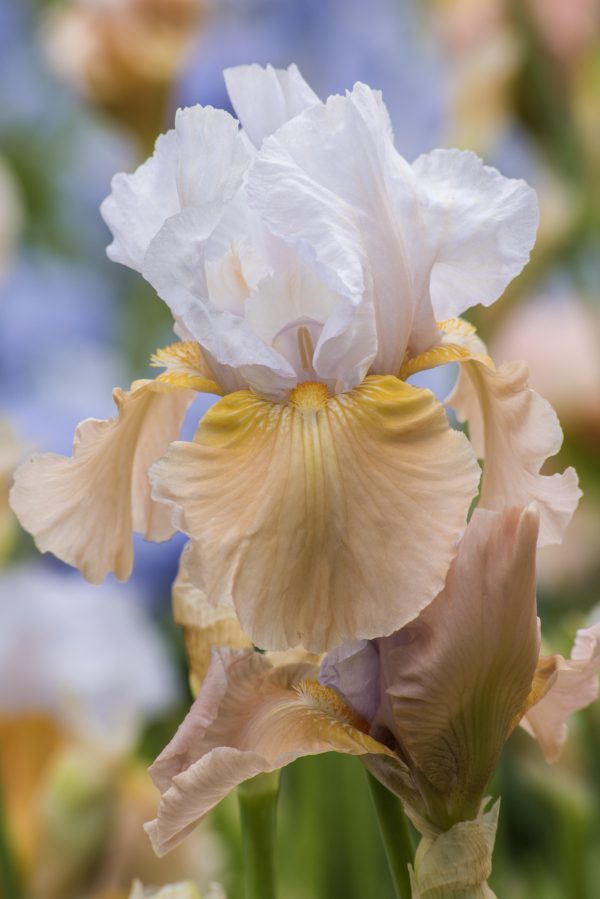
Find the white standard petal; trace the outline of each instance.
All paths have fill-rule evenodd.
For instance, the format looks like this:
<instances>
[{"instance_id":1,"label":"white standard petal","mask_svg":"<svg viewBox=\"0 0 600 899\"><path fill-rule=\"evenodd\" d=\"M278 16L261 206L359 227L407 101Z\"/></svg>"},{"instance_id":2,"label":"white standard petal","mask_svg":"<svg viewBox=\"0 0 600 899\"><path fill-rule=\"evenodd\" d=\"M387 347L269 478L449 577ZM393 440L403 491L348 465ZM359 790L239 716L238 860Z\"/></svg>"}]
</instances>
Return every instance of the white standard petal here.
<instances>
[{"instance_id":1,"label":"white standard petal","mask_svg":"<svg viewBox=\"0 0 600 899\"><path fill-rule=\"evenodd\" d=\"M239 186L249 162L249 156L235 119L227 112L209 107L196 106L176 111L175 128L178 141L177 188L181 206L214 207L220 211L225 203L231 199Z\"/></svg>"},{"instance_id":2,"label":"white standard petal","mask_svg":"<svg viewBox=\"0 0 600 899\"><path fill-rule=\"evenodd\" d=\"M436 150L418 158L412 165L417 179L421 210L427 234L435 253L435 261L431 275L431 300L438 320L443 320L460 314L475 304L490 305L501 295L510 281L519 274L527 262L535 239L539 218L536 192L522 180L505 178L496 169L486 166L473 152L454 150Z\"/></svg>"},{"instance_id":3,"label":"white standard petal","mask_svg":"<svg viewBox=\"0 0 600 899\"><path fill-rule=\"evenodd\" d=\"M201 345L210 359L219 365L213 366L221 384L228 390L235 390L248 385L264 397L281 400L297 381L294 370L284 357L262 341L243 318L225 308L219 308L210 301L205 264L211 235L217 223L203 210L191 206L168 221L153 241L144 266L144 275L170 307L174 315Z\"/></svg>"},{"instance_id":4,"label":"white standard petal","mask_svg":"<svg viewBox=\"0 0 600 899\"><path fill-rule=\"evenodd\" d=\"M112 178L111 192L100 206L101 215L113 234L113 243L106 249L110 259L141 272L145 253L151 241L168 217L176 213L180 207L176 184L177 156L177 134L172 130L157 139L154 154L132 174L119 173Z\"/></svg>"},{"instance_id":5,"label":"white standard petal","mask_svg":"<svg viewBox=\"0 0 600 899\"><path fill-rule=\"evenodd\" d=\"M110 194L101 205L101 214L113 234L113 241L107 251L109 258L142 272L145 255L153 239L167 220L190 204L205 209L212 221L238 187L249 161L249 156L235 119L226 112L208 107L196 106L177 111L175 128L158 138L153 155L132 174L119 173L112 180Z\"/></svg>"},{"instance_id":6,"label":"white standard petal","mask_svg":"<svg viewBox=\"0 0 600 899\"><path fill-rule=\"evenodd\" d=\"M300 113L305 109L320 102L319 98L304 80L296 65L292 64L286 69L276 69L269 65L264 67L254 64L229 68L224 71L224 77L231 102L244 130L253 144L259 148L264 139L274 132L287 121Z\"/></svg>"},{"instance_id":7,"label":"white standard petal","mask_svg":"<svg viewBox=\"0 0 600 899\"><path fill-rule=\"evenodd\" d=\"M312 107L290 121L265 141L248 176L248 197L270 229L297 249L309 263L320 265L323 277L358 309L363 305L373 310L376 321L377 346L372 366L372 372L397 374L409 342L416 353L435 341L436 334L428 292L430 260L422 227L413 170L394 149L388 115L379 94L358 83L350 95L330 97L326 104ZM330 320L327 339L320 352L325 353L329 342L347 344L348 316L340 312L338 321Z\"/></svg>"}]
</instances>

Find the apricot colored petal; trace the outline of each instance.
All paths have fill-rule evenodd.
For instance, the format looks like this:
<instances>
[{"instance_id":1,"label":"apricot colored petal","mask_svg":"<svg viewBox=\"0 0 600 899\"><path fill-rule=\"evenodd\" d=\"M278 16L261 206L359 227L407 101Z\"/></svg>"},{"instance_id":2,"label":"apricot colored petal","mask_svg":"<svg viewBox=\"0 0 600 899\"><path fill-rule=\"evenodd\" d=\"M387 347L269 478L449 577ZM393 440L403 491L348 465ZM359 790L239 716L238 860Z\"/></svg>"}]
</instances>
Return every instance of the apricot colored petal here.
<instances>
[{"instance_id":1,"label":"apricot colored petal","mask_svg":"<svg viewBox=\"0 0 600 899\"><path fill-rule=\"evenodd\" d=\"M243 631L232 603L220 602L215 605L209 602L202 590L193 585L189 577L188 566L189 547L185 548L181 558L178 575L174 583L172 594L173 615L175 622L183 628L185 645L190 671L193 692L197 693L207 673L210 663L212 649L218 647L229 647L235 649L251 648L252 644L250 639Z\"/></svg>"},{"instance_id":2,"label":"apricot colored petal","mask_svg":"<svg viewBox=\"0 0 600 899\"><path fill-rule=\"evenodd\" d=\"M531 735L537 739L547 761L552 763L558 759L568 734L567 720L573 713L590 705L598 697L598 673L600 669L600 624L578 630L570 660L558 655L554 657L556 676L554 682L540 700L529 709L521 724Z\"/></svg>"},{"instance_id":3,"label":"apricot colored petal","mask_svg":"<svg viewBox=\"0 0 600 899\"><path fill-rule=\"evenodd\" d=\"M40 552L50 551L64 561L78 568L89 581L99 583L111 570L122 581L131 574L133 560L132 531L143 533L146 539L160 541L168 538L173 531L167 509L151 499L148 469L164 452L169 443L177 437L185 411L193 398L193 392L155 381L137 381L127 393L118 388L112 393L119 415L108 420L87 419L76 430L72 457L50 454L34 454L17 470L11 494L11 504L23 527L32 534Z\"/></svg>"},{"instance_id":4,"label":"apricot colored petal","mask_svg":"<svg viewBox=\"0 0 600 899\"><path fill-rule=\"evenodd\" d=\"M561 474L543 475L539 471L547 458L556 454L562 444L562 431L551 405L528 386L528 368L524 362L509 362L497 367L475 359L462 364L458 382L447 402L456 410L460 421L468 421L471 442L477 455L485 461L479 505L483 508L494 510L535 502L540 514L540 546L560 542L581 496L576 473L572 467Z\"/></svg>"},{"instance_id":5,"label":"apricot colored petal","mask_svg":"<svg viewBox=\"0 0 600 899\"><path fill-rule=\"evenodd\" d=\"M444 590L420 615L417 620L392 637L379 641L383 682L387 682L394 730L416 769L429 785L432 822L452 822L476 815L487 784L496 766L500 751L524 705L531 687L540 649L535 597L535 557L539 518L534 508L509 510L501 514L478 509L473 514L447 578ZM442 813L434 808L438 796Z\"/></svg>"},{"instance_id":6,"label":"apricot colored petal","mask_svg":"<svg viewBox=\"0 0 600 899\"><path fill-rule=\"evenodd\" d=\"M260 399L246 390L225 397L206 413L193 443L175 443L153 471L154 496L178 507L177 524L192 537L189 575L211 601L233 600L243 628L263 650L301 644L316 653L349 639L370 638L389 633L413 619L441 588L480 476L465 436L450 429L442 407L429 391L416 389L390 376L370 376L358 389L329 398L323 385L303 385L297 390L314 391L315 403L278 405Z\"/></svg>"},{"instance_id":7,"label":"apricot colored petal","mask_svg":"<svg viewBox=\"0 0 600 899\"><path fill-rule=\"evenodd\" d=\"M334 692L316 681L317 667L307 664L274 666L263 656L250 650L242 651L222 650L215 653L202 691L174 738L149 771L162 794L157 818L146 826L156 852L161 856L177 845L216 804L241 782L260 773L277 770L301 756L333 751L354 755L389 753L387 749L358 728L359 721Z\"/></svg>"}]
</instances>

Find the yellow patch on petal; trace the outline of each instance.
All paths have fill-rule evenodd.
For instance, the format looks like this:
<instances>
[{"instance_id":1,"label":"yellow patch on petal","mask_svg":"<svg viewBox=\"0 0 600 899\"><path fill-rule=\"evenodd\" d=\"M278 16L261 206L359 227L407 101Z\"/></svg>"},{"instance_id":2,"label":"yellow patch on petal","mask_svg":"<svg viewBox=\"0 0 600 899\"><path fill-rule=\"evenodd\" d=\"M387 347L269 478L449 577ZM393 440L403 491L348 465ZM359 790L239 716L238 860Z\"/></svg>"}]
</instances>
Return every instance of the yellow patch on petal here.
<instances>
[{"instance_id":1,"label":"yellow patch on petal","mask_svg":"<svg viewBox=\"0 0 600 899\"><path fill-rule=\"evenodd\" d=\"M79 425L75 434L72 458L50 453L33 455L16 471L11 496L11 504L23 527L32 534L40 552L50 551L64 561L78 568L89 581L99 584L110 570L122 581L131 573L133 561L132 531L141 532L150 540L165 540L173 533L169 510L151 499L148 469L165 451L170 442L177 437L186 410L193 398L193 393L158 381L135 381L128 392L116 388L112 394L119 414L111 420L88 419Z\"/></svg>"},{"instance_id":2,"label":"yellow patch on petal","mask_svg":"<svg viewBox=\"0 0 600 899\"><path fill-rule=\"evenodd\" d=\"M242 625L257 646L266 649L302 644L316 653L350 638L382 636L412 620L441 588L479 479L479 470L465 436L450 429L442 407L429 391L414 388L391 376L370 376L355 390L327 398L315 385L301 385L290 404L274 404L244 390L228 395L207 412L192 443L175 443L153 470L154 496L180 508L180 527L191 536L189 567L191 580L204 591L211 602L233 601Z\"/></svg>"},{"instance_id":3,"label":"yellow patch on petal","mask_svg":"<svg viewBox=\"0 0 600 899\"><path fill-rule=\"evenodd\" d=\"M405 359L398 377L404 380L418 372L454 362L463 362L476 358L486 364L493 366L492 360L485 352L485 347L476 336L476 330L471 324L461 319L451 319L437 324L442 333L439 343L414 357Z\"/></svg>"},{"instance_id":4,"label":"yellow patch on petal","mask_svg":"<svg viewBox=\"0 0 600 899\"><path fill-rule=\"evenodd\" d=\"M151 356L151 363L153 367L165 368L165 371L158 376L157 380L174 386L221 395L225 392L218 383L198 343L193 340L183 342L176 342L164 348L158 350Z\"/></svg>"},{"instance_id":5,"label":"yellow patch on petal","mask_svg":"<svg viewBox=\"0 0 600 899\"><path fill-rule=\"evenodd\" d=\"M369 728L368 722L356 713L346 704L338 693L330 687L321 684L315 680L308 679L300 682L296 688L297 692L307 704L324 712L339 720L344 722L366 733Z\"/></svg>"},{"instance_id":6,"label":"yellow patch on petal","mask_svg":"<svg viewBox=\"0 0 600 899\"><path fill-rule=\"evenodd\" d=\"M228 647L234 649L251 648L252 642L242 629L233 605L229 603L219 603L215 605L209 603L203 592L191 583L187 569L187 549L182 555L178 575L173 586L172 596L173 614L175 622L183 628L186 651L190 668L190 682L193 695L198 693L206 675L210 663L212 648L217 647Z\"/></svg>"}]
</instances>

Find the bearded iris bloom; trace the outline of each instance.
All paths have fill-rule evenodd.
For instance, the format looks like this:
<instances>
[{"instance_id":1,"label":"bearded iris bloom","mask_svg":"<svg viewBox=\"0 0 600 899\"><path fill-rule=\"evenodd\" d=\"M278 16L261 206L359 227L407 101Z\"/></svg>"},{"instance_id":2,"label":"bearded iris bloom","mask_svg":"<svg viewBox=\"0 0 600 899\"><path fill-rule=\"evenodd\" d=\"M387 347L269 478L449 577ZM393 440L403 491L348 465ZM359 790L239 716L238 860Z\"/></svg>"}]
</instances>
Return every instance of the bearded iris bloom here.
<instances>
[{"instance_id":1,"label":"bearded iris bloom","mask_svg":"<svg viewBox=\"0 0 600 899\"><path fill-rule=\"evenodd\" d=\"M214 603L233 603L244 630L258 647L281 649L299 644L319 653L346 640L390 635L416 617L442 589L481 476L476 456L486 459L479 505L492 511L535 502L541 518L541 543L559 542L579 497L575 472L541 476L541 464L560 447L561 430L549 405L527 387L526 365L511 362L496 368L470 326L456 317L475 303L493 303L527 261L538 224L535 194L523 181L508 180L467 151L437 150L409 164L397 151L382 96L359 82L350 93L321 102L293 66L285 71L243 65L224 74L241 127L228 113L202 106L178 111L174 129L157 140L155 154L132 175L117 175L101 210L114 236L108 256L140 272L171 307L181 341L156 353L153 362L165 372L114 394L119 417L106 422L86 421L77 429L73 457L35 456L17 472L12 505L42 551L50 550L98 582L111 570L122 580L132 571L132 530L159 541L177 527L191 536L187 564L190 580ZM471 440L449 426L443 407L430 392L406 383L415 372L455 360L463 372L450 402L470 425ZM192 442L176 442L184 412L198 389L223 396L201 421Z\"/></svg>"},{"instance_id":2,"label":"bearded iris bloom","mask_svg":"<svg viewBox=\"0 0 600 899\"><path fill-rule=\"evenodd\" d=\"M415 897L437 886L441 895L457 895L468 886L483 890L490 870L498 806L485 812L485 793L505 741L519 723L537 737L548 760L556 758L564 741L568 714L590 703L597 693L597 673L600 667L600 625L579 632L572 659L540 656L540 638L535 599L535 560L540 516L533 507L495 512L475 510L441 592L413 622L387 638L347 643L319 660L228 649L216 649L200 693L176 736L149 770L162 795L157 818L146 827L157 852L162 855L177 845L230 790L249 777L281 767L301 756L335 751L358 756L379 780L400 797L423 839L416 855L413 877Z\"/></svg>"}]
</instances>

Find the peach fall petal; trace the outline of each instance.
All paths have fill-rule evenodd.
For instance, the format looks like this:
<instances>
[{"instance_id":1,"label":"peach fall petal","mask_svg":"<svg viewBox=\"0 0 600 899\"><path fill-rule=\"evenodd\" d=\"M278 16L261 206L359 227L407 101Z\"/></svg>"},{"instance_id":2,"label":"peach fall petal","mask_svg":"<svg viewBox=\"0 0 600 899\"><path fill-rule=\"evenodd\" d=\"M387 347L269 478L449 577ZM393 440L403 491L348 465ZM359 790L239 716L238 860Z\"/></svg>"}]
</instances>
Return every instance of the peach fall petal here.
<instances>
[{"instance_id":1,"label":"peach fall petal","mask_svg":"<svg viewBox=\"0 0 600 899\"><path fill-rule=\"evenodd\" d=\"M450 429L442 407L429 391L416 389L390 376L372 376L351 392L330 397L324 385L307 383L292 391L289 404L273 404L245 390L226 396L207 412L192 443L175 443L152 471L155 498L173 503L180 510L175 522L192 537L189 565L190 580L204 590L210 602L233 600L244 631L263 649L289 647L300 643L316 653L350 638L381 636L409 622L440 590L480 476L465 436Z\"/></svg>"},{"instance_id":2,"label":"peach fall petal","mask_svg":"<svg viewBox=\"0 0 600 899\"><path fill-rule=\"evenodd\" d=\"M530 692L539 653L539 637L535 598L535 552L539 521L536 511L531 508L511 509L502 514L476 509L448 573L445 588L411 625L381 644L380 653L387 671L388 694L395 730L417 773L430 784L426 794L437 824L446 817L446 827L477 815L483 793L495 769L503 745Z\"/></svg>"},{"instance_id":3,"label":"peach fall petal","mask_svg":"<svg viewBox=\"0 0 600 899\"><path fill-rule=\"evenodd\" d=\"M483 509L501 510L507 507L535 503L540 513L540 545L559 543L581 496L576 473L572 467L561 474L543 475L539 472L547 458L556 454L562 444L562 431L551 405L528 386L528 369L524 362L505 363L497 368L476 359L462 363L458 382L447 402L456 410L460 421L468 421L471 442L477 455L485 461L479 505Z\"/></svg>"},{"instance_id":4,"label":"peach fall petal","mask_svg":"<svg viewBox=\"0 0 600 899\"><path fill-rule=\"evenodd\" d=\"M527 732L537 739L547 761L554 762L559 758L568 734L567 719L575 712L591 704L598 697L598 673L600 669L600 624L578 630L570 659L565 659L559 655L546 659L541 659L540 663L553 662L556 678L547 691L538 702L529 709L521 724Z\"/></svg>"},{"instance_id":5,"label":"peach fall petal","mask_svg":"<svg viewBox=\"0 0 600 899\"><path fill-rule=\"evenodd\" d=\"M263 772L274 771L302 756L334 751L360 756L370 753L391 755L390 750L366 734L367 724L357 717L336 692L317 683L318 668L308 664L293 664L274 667L264 656L252 651L216 650L203 689L174 738L149 770L162 795L157 818L146 826L156 852L163 855L178 844L221 799L241 782Z\"/></svg>"},{"instance_id":6,"label":"peach fall petal","mask_svg":"<svg viewBox=\"0 0 600 899\"><path fill-rule=\"evenodd\" d=\"M51 551L62 560L77 567L90 582L100 583L111 570L122 581L131 574L133 560L132 531L143 533L146 539L160 541L168 538L173 531L169 521L168 510L151 499L148 470L177 436L186 410L193 398L193 393L158 381L135 381L128 393L117 387L112 395L118 410L117 417L107 420L88 419L80 424L75 433L73 454L70 458L54 454L35 454L17 470L11 494L11 504L21 523L33 535L40 552Z\"/></svg>"}]
</instances>

